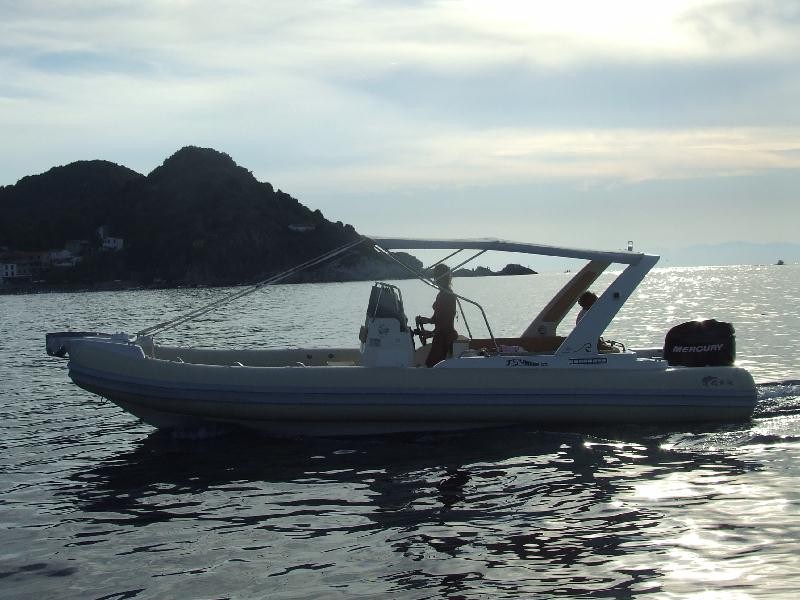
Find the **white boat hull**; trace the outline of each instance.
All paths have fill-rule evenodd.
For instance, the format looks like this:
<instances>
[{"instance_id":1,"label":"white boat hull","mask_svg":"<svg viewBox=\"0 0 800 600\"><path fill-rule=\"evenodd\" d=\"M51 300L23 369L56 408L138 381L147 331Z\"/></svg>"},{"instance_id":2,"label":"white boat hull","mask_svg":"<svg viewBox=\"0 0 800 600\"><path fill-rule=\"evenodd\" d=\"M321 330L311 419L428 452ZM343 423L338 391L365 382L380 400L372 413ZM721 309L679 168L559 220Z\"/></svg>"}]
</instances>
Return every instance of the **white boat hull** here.
<instances>
[{"instance_id":1,"label":"white boat hull","mask_svg":"<svg viewBox=\"0 0 800 600\"><path fill-rule=\"evenodd\" d=\"M504 356L450 360L433 369L417 368L342 366L247 366L235 364L201 364L148 357L137 344L86 339L75 342L70 349L70 376L77 385L106 398L158 429L192 427L215 423L230 423L278 434L354 434L413 431L435 431L518 424L544 426L557 424L656 423L745 420L751 416L756 400L755 384L747 371L734 367L669 367L662 361L610 355L605 364L553 366L558 361ZM255 363L270 364L279 351L219 352L185 350L186 354L197 353L229 359L239 356ZM339 359L345 350L333 350L327 355ZM313 351L295 350L311 357Z\"/></svg>"}]
</instances>

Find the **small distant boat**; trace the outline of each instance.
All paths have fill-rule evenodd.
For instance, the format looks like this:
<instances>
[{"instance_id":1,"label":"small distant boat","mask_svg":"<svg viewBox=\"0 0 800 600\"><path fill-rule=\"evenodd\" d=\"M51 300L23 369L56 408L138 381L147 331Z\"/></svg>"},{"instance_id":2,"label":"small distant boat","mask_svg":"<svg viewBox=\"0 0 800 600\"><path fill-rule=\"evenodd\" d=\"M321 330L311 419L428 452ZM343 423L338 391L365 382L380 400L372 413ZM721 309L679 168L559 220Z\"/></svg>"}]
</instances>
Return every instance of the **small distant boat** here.
<instances>
[{"instance_id":1,"label":"small distant boat","mask_svg":"<svg viewBox=\"0 0 800 600\"><path fill-rule=\"evenodd\" d=\"M775 263L777 267L778 266L781 266L785 264L784 260L780 259Z\"/></svg>"},{"instance_id":2,"label":"small distant boat","mask_svg":"<svg viewBox=\"0 0 800 600\"><path fill-rule=\"evenodd\" d=\"M621 344L602 342L601 335L660 257L628 251L600 251L493 240L365 239L354 243L367 243L399 262L389 250L477 250L476 257L489 250L579 259L587 261L517 337L496 338L481 305L455 293L457 299L479 308L490 337L484 340L462 335L454 344L452 355L431 368L423 367L430 348L423 331L410 328L399 287L378 281L371 290L358 347L221 350L156 345L153 334L211 310L206 306L185 317L130 335L87 332L47 334L47 354L69 357L69 377L80 387L104 397L156 428L189 428L226 422L279 434L331 435L444 430L507 425L658 423L743 420L751 417L756 401L756 388L749 372L733 365L736 350L732 326L714 321L685 323L668 332L663 348L627 349ZM556 331L581 296L614 263L623 269L572 329L561 336Z\"/></svg>"}]
</instances>

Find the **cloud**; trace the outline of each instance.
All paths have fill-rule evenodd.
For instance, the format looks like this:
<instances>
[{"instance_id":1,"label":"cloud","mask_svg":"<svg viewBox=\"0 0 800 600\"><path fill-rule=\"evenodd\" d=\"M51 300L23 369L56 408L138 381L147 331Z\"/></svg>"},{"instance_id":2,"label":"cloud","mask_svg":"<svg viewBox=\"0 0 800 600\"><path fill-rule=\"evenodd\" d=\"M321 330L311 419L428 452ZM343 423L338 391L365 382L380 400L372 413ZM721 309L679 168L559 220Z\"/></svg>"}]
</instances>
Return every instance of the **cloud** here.
<instances>
[{"instance_id":1,"label":"cloud","mask_svg":"<svg viewBox=\"0 0 800 600\"><path fill-rule=\"evenodd\" d=\"M679 23L695 31L712 49L728 49L738 53L760 49L772 53L790 53L798 48L798 35L800 31L800 5L793 0L734 0L718 1L689 9L679 18Z\"/></svg>"},{"instance_id":2,"label":"cloud","mask_svg":"<svg viewBox=\"0 0 800 600\"><path fill-rule=\"evenodd\" d=\"M128 55L118 56L107 53L84 51L62 51L58 52L45 52L32 55L29 63L32 68L63 75L73 73L102 72L143 76L151 75L157 72L153 64Z\"/></svg>"},{"instance_id":3,"label":"cloud","mask_svg":"<svg viewBox=\"0 0 800 600\"><path fill-rule=\"evenodd\" d=\"M571 180L576 187L605 187L615 182L625 183L661 179L670 180L707 178L767 171L800 169L800 128L790 131L764 128L661 130L619 129L562 131L522 130L514 128L464 132L457 131L430 133L423 140L414 137L396 138L391 146L379 154L384 160L372 160L365 164L317 165L315 179L309 180L302 169L284 171L281 178L292 188L310 192L331 185L340 190L373 190L403 187L513 185Z\"/></svg>"},{"instance_id":4,"label":"cloud","mask_svg":"<svg viewBox=\"0 0 800 600\"><path fill-rule=\"evenodd\" d=\"M626 64L614 62L587 62L565 70L545 68L523 62L499 64L467 71L456 70L445 72L423 68L397 67L351 80L339 79L339 84L423 118L457 122L479 127L516 125L555 128L660 126L666 127L781 124L791 119L800 124L800 112L794 102L800 80L796 61L779 58L769 62L699 62L677 61L640 62L633 59Z\"/></svg>"},{"instance_id":5,"label":"cloud","mask_svg":"<svg viewBox=\"0 0 800 600\"><path fill-rule=\"evenodd\" d=\"M401 187L479 185L500 181L518 183L570 180L577 186L669 178L696 178L798 168L796 150L800 145L800 83L798 19L792 3L687 1L654 4L624 0L606 3L474 1L452 2L292 2L204 1L0 2L0 132L13 155L2 155L0 181L6 184L24 175L79 158L107 158L147 172L182 145L191 143L223 149L258 175L290 191L338 188L380 190Z\"/></svg>"},{"instance_id":6,"label":"cloud","mask_svg":"<svg viewBox=\"0 0 800 600\"><path fill-rule=\"evenodd\" d=\"M768 241L796 239L797 191L800 185L800 171L781 170L748 175L669 180L663 179L629 182L595 182L585 187L570 179L543 180L533 185L507 183L503 181L480 185L440 185L379 191L329 190L311 192L303 196L326 215L354 224L359 231L373 235L411 235L438 237L494 237L609 249L620 248L630 239L643 251L662 250L691 243L718 243L734 240Z\"/></svg>"}]
</instances>

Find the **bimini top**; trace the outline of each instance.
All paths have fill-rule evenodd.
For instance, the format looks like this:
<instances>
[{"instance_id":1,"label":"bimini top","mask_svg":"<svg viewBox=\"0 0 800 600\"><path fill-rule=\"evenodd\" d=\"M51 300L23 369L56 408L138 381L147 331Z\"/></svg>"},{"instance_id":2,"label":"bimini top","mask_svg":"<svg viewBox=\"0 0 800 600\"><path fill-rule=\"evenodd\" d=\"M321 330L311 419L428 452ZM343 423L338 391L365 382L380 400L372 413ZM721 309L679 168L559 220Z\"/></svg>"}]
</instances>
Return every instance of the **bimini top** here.
<instances>
[{"instance_id":1,"label":"bimini top","mask_svg":"<svg viewBox=\"0 0 800 600\"><path fill-rule=\"evenodd\" d=\"M603 251L518 242L486 238L482 239L440 239L369 237L375 244L387 250L436 249L468 249L509 252L590 260L596 260L608 263L633 264L639 263L645 254L628 251Z\"/></svg>"},{"instance_id":2,"label":"bimini top","mask_svg":"<svg viewBox=\"0 0 800 600\"><path fill-rule=\"evenodd\" d=\"M579 296L613 263L626 265L567 337L559 348L556 354L569 354L588 351L596 346L598 340L622 306L649 271L659 261L659 256L627 251L601 251L490 239L433 239L368 237L382 250L442 249L494 251L509 252L587 260L587 264L572 277L523 332L520 337L554 336L558 325L576 302Z\"/></svg>"}]
</instances>

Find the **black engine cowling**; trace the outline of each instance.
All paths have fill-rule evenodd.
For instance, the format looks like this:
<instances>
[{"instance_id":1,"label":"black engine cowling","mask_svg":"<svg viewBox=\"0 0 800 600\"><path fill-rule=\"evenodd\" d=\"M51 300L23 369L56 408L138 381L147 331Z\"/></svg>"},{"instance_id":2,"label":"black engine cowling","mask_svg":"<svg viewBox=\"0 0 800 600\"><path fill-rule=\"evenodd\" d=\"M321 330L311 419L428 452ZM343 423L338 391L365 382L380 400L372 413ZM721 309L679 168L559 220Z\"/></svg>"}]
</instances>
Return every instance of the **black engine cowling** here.
<instances>
[{"instance_id":1,"label":"black engine cowling","mask_svg":"<svg viewBox=\"0 0 800 600\"><path fill-rule=\"evenodd\" d=\"M735 359L735 332L732 324L711 319L700 321L690 321L673 327L666 335L663 354L670 365L677 365L693 367L712 366L729 366L733 364Z\"/></svg>"}]
</instances>

